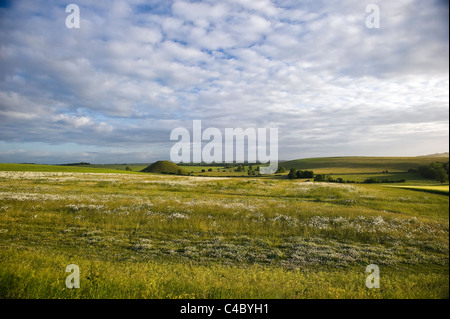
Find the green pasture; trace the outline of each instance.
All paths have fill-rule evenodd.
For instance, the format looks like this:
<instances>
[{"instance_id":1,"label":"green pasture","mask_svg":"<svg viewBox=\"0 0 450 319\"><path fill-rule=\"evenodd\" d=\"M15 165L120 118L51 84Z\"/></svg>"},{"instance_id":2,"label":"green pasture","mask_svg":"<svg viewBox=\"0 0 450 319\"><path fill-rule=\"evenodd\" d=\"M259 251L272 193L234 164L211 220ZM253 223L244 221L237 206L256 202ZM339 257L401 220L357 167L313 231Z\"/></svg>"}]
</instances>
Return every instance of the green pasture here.
<instances>
[{"instance_id":1,"label":"green pasture","mask_svg":"<svg viewBox=\"0 0 450 319\"><path fill-rule=\"evenodd\" d=\"M96 168L63 167L47 171L48 166L36 166L36 171L27 171L21 166L1 165L0 172L0 298L449 298L449 198L440 194L420 192L386 185L319 183L273 178L239 178L163 175L138 173L130 174L92 173ZM65 266L76 263L80 268L80 289L68 289L65 285ZM370 289L365 286L368 264L377 264L380 269L380 289ZM88 172L72 171L87 168Z\"/></svg>"}]
</instances>

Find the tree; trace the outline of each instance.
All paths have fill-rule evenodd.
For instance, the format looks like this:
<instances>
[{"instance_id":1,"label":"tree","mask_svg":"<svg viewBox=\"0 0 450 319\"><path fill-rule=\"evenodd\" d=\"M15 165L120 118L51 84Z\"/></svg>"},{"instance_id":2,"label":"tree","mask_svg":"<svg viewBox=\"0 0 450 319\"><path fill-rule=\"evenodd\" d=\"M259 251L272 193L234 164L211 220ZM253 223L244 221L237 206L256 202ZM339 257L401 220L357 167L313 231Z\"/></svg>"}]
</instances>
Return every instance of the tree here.
<instances>
[{"instance_id":1,"label":"tree","mask_svg":"<svg viewBox=\"0 0 450 319\"><path fill-rule=\"evenodd\" d=\"M315 174L314 181L318 181L320 182L325 181L326 177L326 175L322 174L317 174L316 176Z\"/></svg>"},{"instance_id":2,"label":"tree","mask_svg":"<svg viewBox=\"0 0 450 319\"><path fill-rule=\"evenodd\" d=\"M296 173L296 177L299 178L314 178L314 172L312 171L304 170L306 171L298 170Z\"/></svg>"},{"instance_id":3,"label":"tree","mask_svg":"<svg viewBox=\"0 0 450 319\"><path fill-rule=\"evenodd\" d=\"M448 173L449 165L448 161L447 163L434 162L429 165L425 166L420 166L418 170L421 174L423 176L426 178L430 179L434 179L440 182L441 183L448 181L449 174Z\"/></svg>"},{"instance_id":4,"label":"tree","mask_svg":"<svg viewBox=\"0 0 450 319\"><path fill-rule=\"evenodd\" d=\"M282 166L278 166L278 168L276 172L277 173L284 173L286 171L284 167Z\"/></svg>"},{"instance_id":5,"label":"tree","mask_svg":"<svg viewBox=\"0 0 450 319\"><path fill-rule=\"evenodd\" d=\"M307 170L303 171L303 178L314 178L314 172L312 171Z\"/></svg>"},{"instance_id":6,"label":"tree","mask_svg":"<svg viewBox=\"0 0 450 319\"><path fill-rule=\"evenodd\" d=\"M446 171L443 167L440 167L436 168L436 180L440 182L441 184L447 182L448 180L448 175Z\"/></svg>"},{"instance_id":7,"label":"tree","mask_svg":"<svg viewBox=\"0 0 450 319\"><path fill-rule=\"evenodd\" d=\"M291 168L289 173L288 176L289 179L292 179L296 178L296 174L295 169Z\"/></svg>"},{"instance_id":8,"label":"tree","mask_svg":"<svg viewBox=\"0 0 450 319\"><path fill-rule=\"evenodd\" d=\"M434 168L430 165L431 166L420 166L419 169L418 169L422 176L423 176L428 179L435 179L436 177L436 172Z\"/></svg>"}]
</instances>

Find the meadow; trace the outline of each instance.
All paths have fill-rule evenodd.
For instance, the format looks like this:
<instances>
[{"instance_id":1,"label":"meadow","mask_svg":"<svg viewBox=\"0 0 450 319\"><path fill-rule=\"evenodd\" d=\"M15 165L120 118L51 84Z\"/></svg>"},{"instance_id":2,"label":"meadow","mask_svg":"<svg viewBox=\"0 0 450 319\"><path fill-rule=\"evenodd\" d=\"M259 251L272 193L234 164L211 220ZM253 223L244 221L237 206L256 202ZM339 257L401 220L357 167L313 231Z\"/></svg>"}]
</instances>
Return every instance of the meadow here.
<instances>
[{"instance_id":1,"label":"meadow","mask_svg":"<svg viewBox=\"0 0 450 319\"><path fill-rule=\"evenodd\" d=\"M448 196L449 194L449 185L429 185L425 186L392 186L395 187L400 187L406 189L414 190L419 191L432 193L443 194Z\"/></svg>"},{"instance_id":2,"label":"meadow","mask_svg":"<svg viewBox=\"0 0 450 319\"><path fill-rule=\"evenodd\" d=\"M16 168L0 163L0 298L449 298L449 194L429 193L387 185L318 183L276 178L238 178L164 175L102 171L95 172L95 168L75 168L29 171L18 164ZM67 289L65 267L76 263L80 268L80 289ZM366 288L366 267L371 263L380 267L380 289Z\"/></svg>"},{"instance_id":3,"label":"meadow","mask_svg":"<svg viewBox=\"0 0 450 319\"><path fill-rule=\"evenodd\" d=\"M127 171L125 169L125 165L122 170L122 165L93 165L73 166L51 165L29 164L3 163L0 163L0 171L11 171L34 172L58 172L65 173L63 172L78 173L122 173L131 174L137 172Z\"/></svg>"},{"instance_id":4,"label":"meadow","mask_svg":"<svg viewBox=\"0 0 450 319\"><path fill-rule=\"evenodd\" d=\"M412 168L417 168L422 165L426 165L435 162L448 162L448 153L446 157L440 156L397 157L334 157L301 159L283 162L280 164L288 168L307 169L314 169L315 172L319 174L345 174L354 173L358 174L363 173L379 173L386 170L392 173L397 172L406 172Z\"/></svg>"}]
</instances>

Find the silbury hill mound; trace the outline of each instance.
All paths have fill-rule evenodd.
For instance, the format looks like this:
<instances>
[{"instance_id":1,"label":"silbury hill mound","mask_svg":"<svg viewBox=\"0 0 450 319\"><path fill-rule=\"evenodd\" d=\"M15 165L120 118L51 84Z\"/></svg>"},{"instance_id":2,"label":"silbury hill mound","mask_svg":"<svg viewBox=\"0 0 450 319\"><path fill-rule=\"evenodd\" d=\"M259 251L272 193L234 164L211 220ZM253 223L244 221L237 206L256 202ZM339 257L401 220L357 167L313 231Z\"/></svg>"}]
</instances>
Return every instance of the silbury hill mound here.
<instances>
[{"instance_id":1,"label":"silbury hill mound","mask_svg":"<svg viewBox=\"0 0 450 319\"><path fill-rule=\"evenodd\" d=\"M141 170L141 172L155 173L172 174L181 174L185 171L182 168L172 162L168 161L158 161L154 163Z\"/></svg>"}]
</instances>

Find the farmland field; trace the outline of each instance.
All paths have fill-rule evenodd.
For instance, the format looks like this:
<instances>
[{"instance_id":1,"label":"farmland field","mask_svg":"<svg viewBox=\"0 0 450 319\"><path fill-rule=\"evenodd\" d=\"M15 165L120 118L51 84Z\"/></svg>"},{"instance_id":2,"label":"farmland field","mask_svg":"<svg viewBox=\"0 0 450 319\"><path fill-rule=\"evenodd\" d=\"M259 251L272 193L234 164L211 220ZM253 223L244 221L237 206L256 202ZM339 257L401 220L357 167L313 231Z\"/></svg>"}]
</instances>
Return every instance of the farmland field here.
<instances>
[{"instance_id":1,"label":"farmland field","mask_svg":"<svg viewBox=\"0 0 450 319\"><path fill-rule=\"evenodd\" d=\"M449 195L449 185L436 185L432 186L394 186L396 187L400 187L406 189L421 191L426 192L442 194Z\"/></svg>"},{"instance_id":2,"label":"farmland field","mask_svg":"<svg viewBox=\"0 0 450 319\"><path fill-rule=\"evenodd\" d=\"M418 168L419 166L428 164L432 162L439 162L448 161L448 157L441 157L419 156L417 157L337 157L313 158L294 160L282 163L280 164L288 168L307 169L313 169L319 174L368 173L378 173L387 169L390 172L406 172L411 168Z\"/></svg>"},{"instance_id":3,"label":"farmland field","mask_svg":"<svg viewBox=\"0 0 450 319\"><path fill-rule=\"evenodd\" d=\"M35 172L61 172L84 173L126 173L130 174L134 173L123 170L125 169L121 170L116 166L104 165L72 166L47 165L29 164L18 164L4 163L0 163L0 171L12 171Z\"/></svg>"},{"instance_id":4,"label":"farmland field","mask_svg":"<svg viewBox=\"0 0 450 319\"><path fill-rule=\"evenodd\" d=\"M381 185L317 183L283 179L174 176L138 173L130 174L105 172L99 173L76 171L27 171L18 167L0 170L0 298L449 298L449 196ZM80 289L67 289L65 267L74 263L80 267ZM365 269L371 263L380 267L380 289L368 289L365 284L367 275Z\"/></svg>"}]
</instances>

